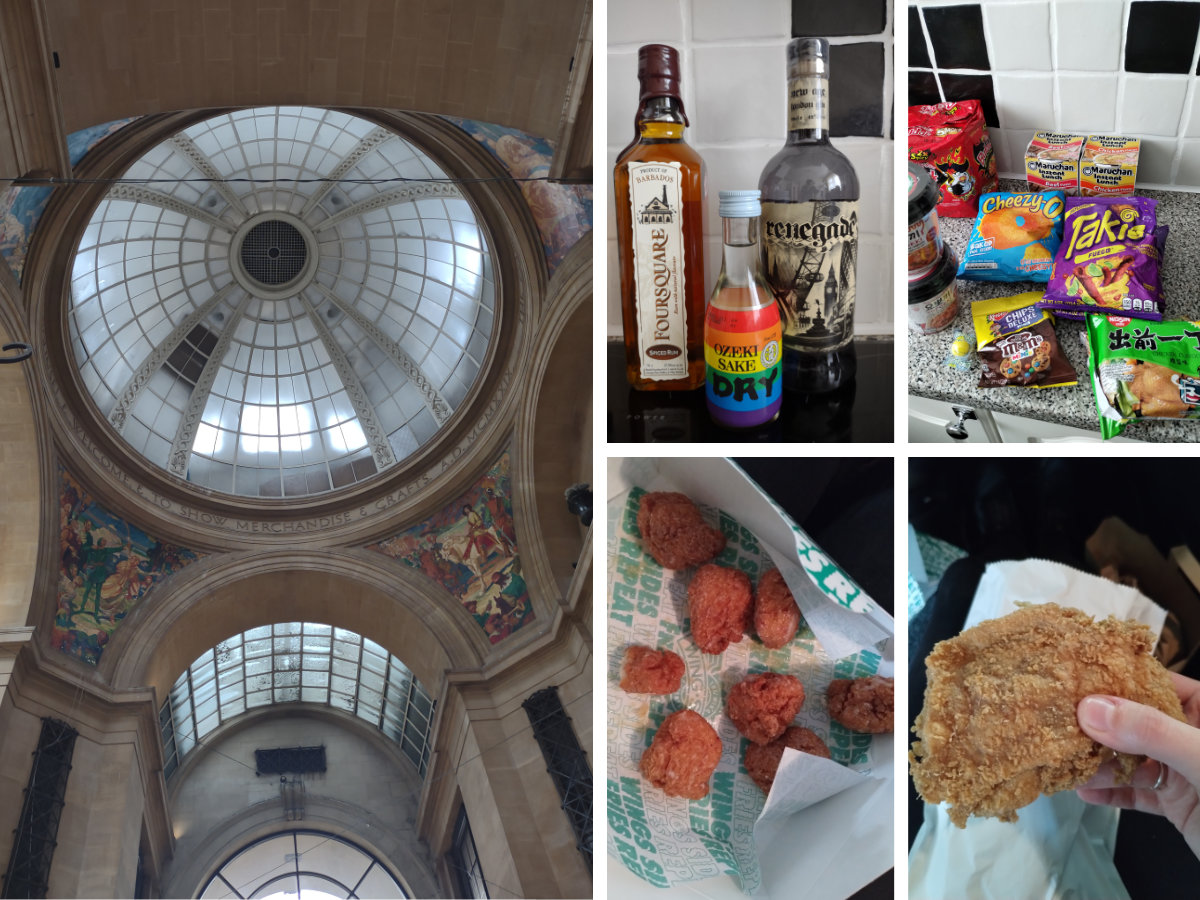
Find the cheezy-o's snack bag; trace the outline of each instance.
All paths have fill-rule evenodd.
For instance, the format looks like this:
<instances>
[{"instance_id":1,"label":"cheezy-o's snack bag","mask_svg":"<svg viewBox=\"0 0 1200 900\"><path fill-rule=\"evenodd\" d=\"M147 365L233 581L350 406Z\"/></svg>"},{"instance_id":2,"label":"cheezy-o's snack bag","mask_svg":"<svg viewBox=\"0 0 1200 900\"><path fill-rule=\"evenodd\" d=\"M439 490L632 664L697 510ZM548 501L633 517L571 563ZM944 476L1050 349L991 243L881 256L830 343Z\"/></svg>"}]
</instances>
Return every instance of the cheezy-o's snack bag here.
<instances>
[{"instance_id":1,"label":"cheezy-o's snack bag","mask_svg":"<svg viewBox=\"0 0 1200 900\"><path fill-rule=\"evenodd\" d=\"M1032 281L1045 283L1050 279L1052 263L1061 241L1064 204L1064 195L1060 190L1038 193L989 193L982 197L977 218L958 270L958 277L967 280L992 281Z\"/></svg>"}]
</instances>

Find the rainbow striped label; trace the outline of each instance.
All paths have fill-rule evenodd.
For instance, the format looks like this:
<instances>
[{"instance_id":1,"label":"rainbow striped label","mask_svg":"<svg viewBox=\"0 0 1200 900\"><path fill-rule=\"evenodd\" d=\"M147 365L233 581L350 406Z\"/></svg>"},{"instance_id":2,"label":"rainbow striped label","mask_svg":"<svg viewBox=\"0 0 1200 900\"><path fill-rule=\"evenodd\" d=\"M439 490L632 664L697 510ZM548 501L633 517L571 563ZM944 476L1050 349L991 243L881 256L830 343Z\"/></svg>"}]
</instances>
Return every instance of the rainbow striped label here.
<instances>
[{"instance_id":1,"label":"rainbow striped label","mask_svg":"<svg viewBox=\"0 0 1200 900\"><path fill-rule=\"evenodd\" d=\"M782 394L781 364L782 332L778 308L774 302L757 309L723 309L710 304L705 323L706 390L709 412L718 423L733 427L750 427L772 420L780 410Z\"/></svg>"}]
</instances>

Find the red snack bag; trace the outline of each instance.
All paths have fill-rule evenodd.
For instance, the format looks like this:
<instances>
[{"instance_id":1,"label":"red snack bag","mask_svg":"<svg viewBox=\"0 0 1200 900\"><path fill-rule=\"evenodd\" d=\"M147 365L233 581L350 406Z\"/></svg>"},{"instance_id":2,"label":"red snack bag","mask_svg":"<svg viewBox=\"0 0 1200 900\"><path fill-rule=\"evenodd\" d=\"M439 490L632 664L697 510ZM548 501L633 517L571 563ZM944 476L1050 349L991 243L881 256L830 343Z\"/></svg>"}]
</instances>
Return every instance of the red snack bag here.
<instances>
[{"instance_id":1,"label":"red snack bag","mask_svg":"<svg viewBox=\"0 0 1200 900\"><path fill-rule=\"evenodd\" d=\"M977 215L980 194L996 192L998 183L995 157L980 103L977 99L909 107L909 159L926 167L942 193L937 209L939 216L960 217L973 217Z\"/></svg>"}]
</instances>

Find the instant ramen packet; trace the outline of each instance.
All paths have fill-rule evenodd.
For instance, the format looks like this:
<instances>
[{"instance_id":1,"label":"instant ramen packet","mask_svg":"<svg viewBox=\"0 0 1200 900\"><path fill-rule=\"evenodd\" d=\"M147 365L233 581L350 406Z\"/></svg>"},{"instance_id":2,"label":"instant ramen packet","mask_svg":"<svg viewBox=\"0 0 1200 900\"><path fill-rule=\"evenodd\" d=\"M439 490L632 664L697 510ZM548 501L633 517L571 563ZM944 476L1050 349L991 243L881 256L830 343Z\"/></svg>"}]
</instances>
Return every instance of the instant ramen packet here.
<instances>
[{"instance_id":1,"label":"instant ramen packet","mask_svg":"<svg viewBox=\"0 0 1200 900\"><path fill-rule=\"evenodd\" d=\"M1087 341L1089 352L1089 362L1103 439L1114 437L1131 421L1150 418L1187 419L1200 418L1200 322L1182 320L1155 322L1093 313L1087 317Z\"/></svg>"},{"instance_id":2,"label":"instant ramen packet","mask_svg":"<svg viewBox=\"0 0 1200 900\"><path fill-rule=\"evenodd\" d=\"M1039 388L1077 384L1076 372L1059 347L1051 315L1038 308L1036 304L1041 295L1036 292L972 302L972 312L981 363L979 387L1023 386Z\"/></svg>"},{"instance_id":3,"label":"instant ramen packet","mask_svg":"<svg viewBox=\"0 0 1200 900\"><path fill-rule=\"evenodd\" d=\"M958 271L959 279L985 281L1030 281L1046 283L1050 278L1052 263L1061 242L1065 194L1058 190L1028 193L990 193L981 198L978 215Z\"/></svg>"},{"instance_id":4,"label":"instant ramen packet","mask_svg":"<svg viewBox=\"0 0 1200 900\"><path fill-rule=\"evenodd\" d=\"M1082 313L1100 312L1154 320L1163 319L1163 300L1160 271L1168 227L1157 223L1157 200L1143 197L1082 197L1067 199L1063 239L1055 258L1052 273L1040 306L1044 309Z\"/></svg>"}]
</instances>

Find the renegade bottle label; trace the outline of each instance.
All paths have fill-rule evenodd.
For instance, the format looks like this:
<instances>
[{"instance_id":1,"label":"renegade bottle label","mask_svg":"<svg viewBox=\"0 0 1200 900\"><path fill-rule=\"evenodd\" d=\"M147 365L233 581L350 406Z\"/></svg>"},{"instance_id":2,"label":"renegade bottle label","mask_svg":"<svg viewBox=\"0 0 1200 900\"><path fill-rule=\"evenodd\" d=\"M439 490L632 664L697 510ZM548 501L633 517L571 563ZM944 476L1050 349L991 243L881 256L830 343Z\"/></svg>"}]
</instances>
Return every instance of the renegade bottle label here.
<instances>
[{"instance_id":1,"label":"renegade bottle label","mask_svg":"<svg viewBox=\"0 0 1200 900\"><path fill-rule=\"evenodd\" d=\"M783 324L785 345L818 352L840 348L852 340L858 233L858 200L827 200L797 203L763 201L761 223L766 278L778 303Z\"/></svg>"},{"instance_id":2,"label":"renegade bottle label","mask_svg":"<svg viewBox=\"0 0 1200 900\"><path fill-rule=\"evenodd\" d=\"M672 380L688 377L686 345L685 267L682 228L682 184L681 165L677 162L631 163L629 167L633 231L633 254L639 353L642 377L651 380Z\"/></svg>"},{"instance_id":3,"label":"renegade bottle label","mask_svg":"<svg viewBox=\"0 0 1200 900\"><path fill-rule=\"evenodd\" d=\"M782 395L781 360L782 356L780 320L777 305L768 301L768 305L754 309L722 309L711 303L707 313L705 331L706 393L709 412L718 423L732 427L749 427L771 421L779 412Z\"/></svg>"},{"instance_id":4,"label":"renegade bottle label","mask_svg":"<svg viewBox=\"0 0 1200 900\"><path fill-rule=\"evenodd\" d=\"M792 78L788 83L788 131L820 129L824 131L828 131L828 78L810 75Z\"/></svg>"}]
</instances>

